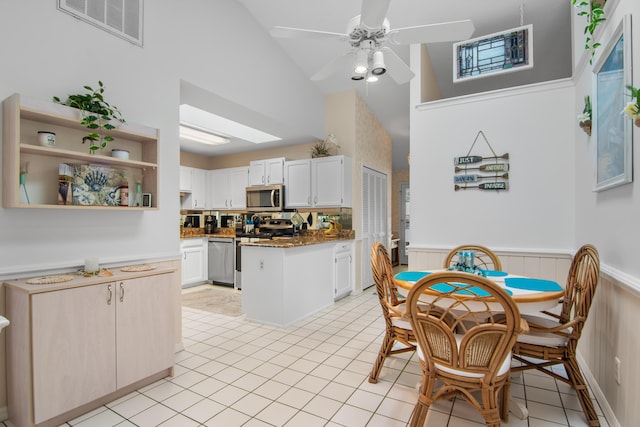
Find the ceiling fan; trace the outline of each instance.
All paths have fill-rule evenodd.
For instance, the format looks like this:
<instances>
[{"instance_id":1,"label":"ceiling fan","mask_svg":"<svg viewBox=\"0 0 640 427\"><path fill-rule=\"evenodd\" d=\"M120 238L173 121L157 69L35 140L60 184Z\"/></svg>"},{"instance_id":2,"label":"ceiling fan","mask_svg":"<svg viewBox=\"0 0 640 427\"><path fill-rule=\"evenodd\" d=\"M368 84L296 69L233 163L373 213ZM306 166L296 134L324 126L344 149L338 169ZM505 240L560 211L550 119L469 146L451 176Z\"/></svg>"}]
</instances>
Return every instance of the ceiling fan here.
<instances>
[{"instance_id":1,"label":"ceiling fan","mask_svg":"<svg viewBox=\"0 0 640 427\"><path fill-rule=\"evenodd\" d=\"M340 33L276 26L270 32L273 37L285 38L328 39L349 42L351 48L347 53L335 58L310 78L314 81L322 80L341 70L351 69L351 79L359 80L376 81L377 77L386 73L398 84L405 84L415 75L398 55L388 47L387 43L396 45L464 40L469 38L475 29L471 20L465 20L409 27L392 30L386 17L391 0L362 0L361 14L349 20L346 33Z\"/></svg>"}]
</instances>

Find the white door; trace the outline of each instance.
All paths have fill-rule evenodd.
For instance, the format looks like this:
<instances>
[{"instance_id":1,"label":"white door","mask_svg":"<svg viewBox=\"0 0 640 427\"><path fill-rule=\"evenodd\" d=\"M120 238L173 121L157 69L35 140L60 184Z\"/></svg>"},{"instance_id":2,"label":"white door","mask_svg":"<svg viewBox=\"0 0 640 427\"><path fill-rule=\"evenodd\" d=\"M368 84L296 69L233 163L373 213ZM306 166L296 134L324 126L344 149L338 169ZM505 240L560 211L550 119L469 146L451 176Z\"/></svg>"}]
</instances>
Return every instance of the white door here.
<instances>
[{"instance_id":1,"label":"white door","mask_svg":"<svg viewBox=\"0 0 640 427\"><path fill-rule=\"evenodd\" d=\"M237 168L233 168L229 169L229 209L242 209L246 208L246 188L249 184L248 169L247 167L241 167Z\"/></svg>"},{"instance_id":2,"label":"white door","mask_svg":"<svg viewBox=\"0 0 640 427\"><path fill-rule=\"evenodd\" d=\"M363 226L362 267L362 284L364 289L374 284L371 268L370 252L373 245L376 241L380 241L390 250L389 246L387 225L388 221L387 198L387 175L364 166L362 180L363 190L363 198L362 209L363 215L362 222Z\"/></svg>"},{"instance_id":3,"label":"white door","mask_svg":"<svg viewBox=\"0 0 640 427\"><path fill-rule=\"evenodd\" d=\"M285 203L287 208L307 207L311 206L311 162L309 158L304 160L290 161L286 162L284 168L285 198Z\"/></svg>"},{"instance_id":4,"label":"white door","mask_svg":"<svg viewBox=\"0 0 640 427\"><path fill-rule=\"evenodd\" d=\"M400 220L399 229L399 260L401 264L408 264L408 247L410 240L410 188L408 183L400 183L399 222Z\"/></svg>"}]
</instances>

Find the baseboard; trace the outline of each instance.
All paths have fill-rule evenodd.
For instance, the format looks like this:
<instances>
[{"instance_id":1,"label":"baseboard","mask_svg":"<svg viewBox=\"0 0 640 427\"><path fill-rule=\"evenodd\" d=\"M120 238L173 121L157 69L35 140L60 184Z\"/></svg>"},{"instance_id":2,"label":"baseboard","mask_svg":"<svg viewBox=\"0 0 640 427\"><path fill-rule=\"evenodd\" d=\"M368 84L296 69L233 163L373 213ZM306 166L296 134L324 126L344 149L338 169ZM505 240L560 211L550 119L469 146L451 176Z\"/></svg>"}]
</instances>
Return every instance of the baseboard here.
<instances>
[{"instance_id":1,"label":"baseboard","mask_svg":"<svg viewBox=\"0 0 640 427\"><path fill-rule=\"evenodd\" d=\"M607 421L610 427L622 427L618 421L613 410L610 406L596 379L592 374L587 364L578 351L576 357L582 373L586 381L593 392L595 398L600 406Z\"/></svg>"}]
</instances>

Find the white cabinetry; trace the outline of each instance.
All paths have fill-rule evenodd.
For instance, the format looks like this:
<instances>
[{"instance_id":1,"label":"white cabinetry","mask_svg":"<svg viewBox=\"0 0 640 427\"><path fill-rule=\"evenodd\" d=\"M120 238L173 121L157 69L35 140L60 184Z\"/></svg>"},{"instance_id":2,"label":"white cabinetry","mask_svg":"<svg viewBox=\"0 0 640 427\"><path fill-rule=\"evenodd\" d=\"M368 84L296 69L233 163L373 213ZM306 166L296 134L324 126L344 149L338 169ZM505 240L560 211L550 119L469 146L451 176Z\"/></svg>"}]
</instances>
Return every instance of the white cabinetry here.
<instances>
[{"instance_id":1,"label":"white cabinetry","mask_svg":"<svg viewBox=\"0 0 640 427\"><path fill-rule=\"evenodd\" d=\"M286 193L285 202L287 208L312 207L352 207L352 162L350 158L343 156L332 156L330 157L285 162L285 179Z\"/></svg>"},{"instance_id":2,"label":"white cabinetry","mask_svg":"<svg viewBox=\"0 0 640 427\"><path fill-rule=\"evenodd\" d=\"M209 171L210 197L209 209L226 210L240 210L246 208L246 188L248 185L248 167L233 168L213 170Z\"/></svg>"},{"instance_id":3,"label":"white cabinetry","mask_svg":"<svg viewBox=\"0 0 640 427\"><path fill-rule=\"evenodd\" d=\"M182 287L187 287L205 282L208 280L208 266L207 262L208 240L205 238L192 238L188 239L183 239L181 243L182 261Z\"/></svg>"},{"instance_id":4,"label":"white cabinetry","mask_svg":"<svg viewBox=\"0 0 640 427\"><path fill-rule=\"evenodd\" d=\"M269 185L282 184L284 181L284 166L285 158L275 158L273 159L250 161L249 172L249 186Z\"/></svg>"},{"instance_id":5,"label":"white cabinetry","mask_svg":"<svg viewBox=\"0 0 640 427\"><path fill-rule=\"evenodd\" d=\"M285 194L285 207L292 209L303 207L308 207L312 206L311 187L311 159L305 159L285 162L284 172Z\"/></svg>"},{"instance_id":6,"label":"white cabinetry","mask_svg":"<svg viewBox=\"0 0 640 427\"><path fill-rule=\"evenodd\" d=\"M181 192L192 192L192 168L184 166L180 166L180 177L179 188Z\"/></svg>"},{"instance_id":7,"label":"white cabinetry","mask_svg":"<svg viewBox=\"0 0 640 427\"><path fill-rule=\"evenodd\" d=\"M99 149L96 154L90 154L86 144L80 143L89 130L80 124L82 114L78 109L26 97L19 94L15 94L3 101L3 188L3 208L14 208L106 209L124 211L158 209L158 130L129 123L117 124L117 128L108 133L116 139L108 145L106 153ZM58 173L60 163L84 165L95 164L126 172L128 189L136 189L136 178L142 176L142 192L151 193L155 207L122 207L111 197L98 198L103 204L90 204L80 195L74 198L78 204L58 204ZM55 147L43 147L38 144L37 131L46 130L56 133ZM110 157L110 150L114 148L127 150L130 154L128 159ZM28 162L29 166L26 185L20 183L20 168Z\"/></svg>"},{"instance_id":8,"label":"white cabinetry","mask_svg":"<svg viewBox=\"0 0 640 427\"><path fill-rule=\"evenodd\" d=\"M59 425L101 404L101 399L130 391L122 389L146 379L148 383L171 373L174 361L173 317L169 315L174 309L173 270L161 272L137 277L118 272L109 278L110 282L92 283L106 278L76 279L89 281L81 286L30 292L11 286L7 287L7 308L12 328L8 338L7 365L10 421L15 425L28 426L41 424Z\"/></svg>"},{"instance_id":9,"label":"white cabinetry","mask_svg":"<svg viewBox=\"0 0 640 427\"><path fill-rule=\"evenodd\" d=\"M341 242L336 244L334 251L334 299L336 300L344 297L350 294L352 290L354 278L352 247L353 246L351 242Z\"/></svg>"},{"instance_id":10,"label":"white cabinetry","mask_svg":"<svg viewBox=\"0 0 640 427\"><path fill-rule=\"evenodd\" d=\"M208 171L201 169L180 166L180 186L181 196L181 209L205 209L206 205L206 199L207 195L206 188L206 179Z\"/></svg>"}]
</instances>

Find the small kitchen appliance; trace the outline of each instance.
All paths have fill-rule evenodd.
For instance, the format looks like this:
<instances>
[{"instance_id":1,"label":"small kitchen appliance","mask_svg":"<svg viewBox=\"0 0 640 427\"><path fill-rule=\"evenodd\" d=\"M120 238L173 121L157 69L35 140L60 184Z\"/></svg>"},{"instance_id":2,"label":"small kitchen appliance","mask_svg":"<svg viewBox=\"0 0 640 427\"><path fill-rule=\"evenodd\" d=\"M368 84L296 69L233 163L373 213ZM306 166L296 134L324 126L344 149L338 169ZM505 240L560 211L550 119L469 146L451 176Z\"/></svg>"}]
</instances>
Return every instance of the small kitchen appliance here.
<instances>
[{"instance_id":1,"label":"small kitchen appliance","mask_svg":"<svg viewBox=\"0 0 640 427\"><path fill-rule=\"evenodd\" d=\"M246 210L250 212L278 212L284 210L284 185L272 185L270 186L254 186L246 188Z\"/></svg>"},{"instance_id":2,"label":"small kitchen appliance","mask_svg":"<svg viewBox=\"0 0 640 427\"><path fill-rule=\"evenodd\" d=\"M211 234L215 233L217 226L217 218L211 215L207 215L205 218L204 229L205 227L205 233L207 234Z\"/></svg>"}]
</instances>

